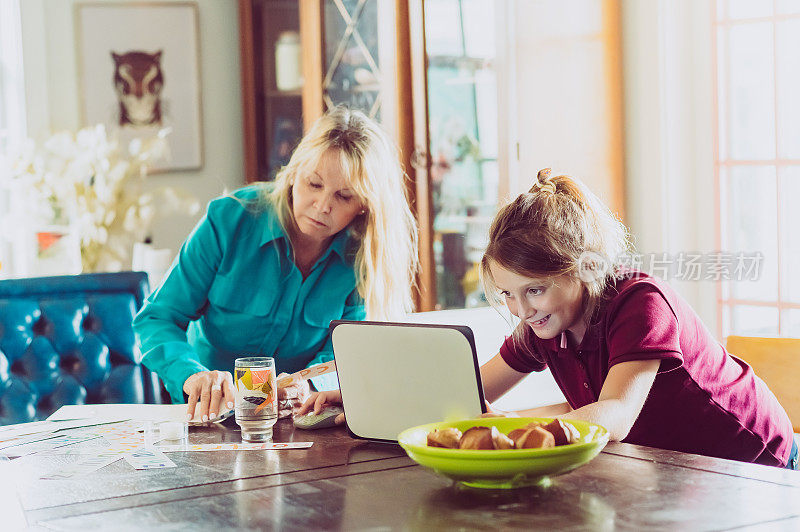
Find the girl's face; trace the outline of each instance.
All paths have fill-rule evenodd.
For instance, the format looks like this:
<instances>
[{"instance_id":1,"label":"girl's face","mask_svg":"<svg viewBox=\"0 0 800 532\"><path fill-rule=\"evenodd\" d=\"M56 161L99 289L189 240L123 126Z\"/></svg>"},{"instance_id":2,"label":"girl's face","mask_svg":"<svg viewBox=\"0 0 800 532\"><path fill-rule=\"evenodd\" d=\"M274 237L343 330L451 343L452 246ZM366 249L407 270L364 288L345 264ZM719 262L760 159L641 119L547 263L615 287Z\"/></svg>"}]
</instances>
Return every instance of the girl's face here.
<instances>
[{"instance_id":1,"label":"girl's face","mask_svg":"<svg viewBox=\"0 0 800 532\"><path fill-rule=\"evenodd\" d=\"M494 280L511 313L526 323L540 339L551 339L566 331L571 332L579 344L586 330L586 325L583 319L583 286L579 280L570 276L561 276L549 278L533 278L517 274L491 260L489 267Z\"/></svg>"},{"instance_id":2,"label":"girl's face","mask_svg":"<svg viewBox=\"0 0 800 532\"><path fill-rule=\"evenodd\" d=\"M292 186L292 211L296 224L303 235L322 244L348 226L363 208L362 203L349 186L349 176L345 175L338 160L338 152L329 149L323 155L313 171L298 174Z\"/></svg>"}]
</instances>

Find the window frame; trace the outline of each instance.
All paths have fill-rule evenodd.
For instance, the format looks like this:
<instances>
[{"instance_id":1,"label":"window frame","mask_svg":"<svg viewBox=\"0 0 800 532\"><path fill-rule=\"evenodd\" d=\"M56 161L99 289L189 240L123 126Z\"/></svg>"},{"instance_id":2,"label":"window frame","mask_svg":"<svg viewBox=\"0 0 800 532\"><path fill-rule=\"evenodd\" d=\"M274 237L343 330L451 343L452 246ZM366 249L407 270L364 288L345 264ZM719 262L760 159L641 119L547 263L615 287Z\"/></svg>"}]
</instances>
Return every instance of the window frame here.
<instances>
[{"instance_id":1,"label":"window frame","mask_svg":"<svg viewBox=\"0 0 800 532\"><path fill-rule=\"evenodd\" d=\"M712 40L714 112L713 123L713 141L716 237L716 249L722 250L730 239L730 229L728 223L730 205L726 180L733 168L762 167L774 170L775 179L776 235L776 298L757 300L734 296L731 287L732 280L721 280L716 286L717 312L717 328L723 337L733 334L753 335L758 333L737 329L734 317L737 308L746 307L773 309L777 310L776 336L785 336L787 331L784 315L787 310L800 308L800 304L789 301L784 293L783 282L786 270L784 260L781 180L782 169L800 166L800 159L781 158L779 141L781 116L779 110L778 22L800 19L800 10L792 14L777 13L776 4L772 4L772 15L730 18L728 0L717 0L711 3ZM772 33L773 112L775 140L775 149L773 158L755 159L734 158L731 154L731 127L732 105L730 72L732 61L730 54L730 28L748 24L756 24L770 22Z\"/></svg>"}]
</instances>

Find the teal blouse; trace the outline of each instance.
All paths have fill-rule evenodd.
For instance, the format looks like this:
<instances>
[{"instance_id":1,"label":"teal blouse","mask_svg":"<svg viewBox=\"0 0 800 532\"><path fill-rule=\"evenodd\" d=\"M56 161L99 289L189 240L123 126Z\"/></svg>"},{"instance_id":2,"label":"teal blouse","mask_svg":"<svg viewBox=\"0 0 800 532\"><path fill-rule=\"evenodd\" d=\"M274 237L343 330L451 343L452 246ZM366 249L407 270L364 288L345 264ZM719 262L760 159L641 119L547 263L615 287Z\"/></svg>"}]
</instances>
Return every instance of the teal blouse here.
<instances>
[{"instance_id":1,"label":"teal blouse","mask_svg":"<svg viewBox=\"0 0 800 532\"><path fill-rule=\"evenodd\" d=\"M277 372L293 372L334 358L328 328L331 319L363 320L365 316L363 301L357 293L350 240L346 231L340 232L317 261L305 280L292 259L290 242L271 205L254 208L260 186L251 186L211 202L205 215L185 242L160 287L148 297L133 323L145 365L160 376L175 403L183 402L183 383L191 374L211 369L232 371L235 358L243 356L275 356ZM314 382L319 390L337 387L335 375L317 377Z\"/></svg>"}]
</instances>

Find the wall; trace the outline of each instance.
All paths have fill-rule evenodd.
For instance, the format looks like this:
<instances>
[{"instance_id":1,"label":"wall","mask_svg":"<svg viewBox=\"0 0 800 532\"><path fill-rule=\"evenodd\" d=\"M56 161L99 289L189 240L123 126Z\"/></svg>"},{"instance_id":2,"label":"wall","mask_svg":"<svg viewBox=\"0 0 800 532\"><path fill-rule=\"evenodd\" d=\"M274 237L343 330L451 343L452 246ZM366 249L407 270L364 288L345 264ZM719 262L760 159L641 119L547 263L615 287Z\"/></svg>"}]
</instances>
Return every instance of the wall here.
<instances>
[{"instance_id":1,"label":"wall","mask_svg":"<svg viewBox=\"0 0 800 532\"><path fill-rule=\"evenodd\" d=\"M714 96L711 27L712 3L708 0L623 0L622 9L625 108L626 206L627 221L634 237L636 248L641 253L667 253L673 256L680 252L708 253L714 250L716 221L713 158L713 108L717 103ZM718 335L716 286L712 282L692 281L679 282L673 279L671 283L695 309L711 331Z\"/></svg>"},{"instance_id":2,"label":"wall","mask_svg":"<svg viewBox=\"0 0 800 532\"><path fill-rule=\"evenodd\" d=\"M619 56L620 48L618 29L619 2L615 0L573 0L566 2L559 0L520 0L514 3L513 31L515 36L513 48L517 98L512 113L517 114L516 129L519 146L518 155L519 181L512 193L527 191L540 168L551 167L555 175L565 174L577 176L615 212L624 218L623 182L622 103Z\"/></svg>"},{"instance_id":3,"label":"wall","mask_svg":"<svg viewBox=\"0 0 800 532\"><path fill-rule=\"evenodd\" d=\"M154 244L158 247L167 247L176 252L202 213L207 202L227 189L237 188L243 184L242 128L240 86L237 0L202 0L198 1L204 165L200 170L157 174L149 178L149 187L165 186L180 187L192 193L204 206L197 216L174 215L158 220L154 229ZM26 89L28 134L39 140L54 131L79 129L80 124L74 14L75 0L26 0L21 3L21 9Z\"/></svg>"}]
</instances>

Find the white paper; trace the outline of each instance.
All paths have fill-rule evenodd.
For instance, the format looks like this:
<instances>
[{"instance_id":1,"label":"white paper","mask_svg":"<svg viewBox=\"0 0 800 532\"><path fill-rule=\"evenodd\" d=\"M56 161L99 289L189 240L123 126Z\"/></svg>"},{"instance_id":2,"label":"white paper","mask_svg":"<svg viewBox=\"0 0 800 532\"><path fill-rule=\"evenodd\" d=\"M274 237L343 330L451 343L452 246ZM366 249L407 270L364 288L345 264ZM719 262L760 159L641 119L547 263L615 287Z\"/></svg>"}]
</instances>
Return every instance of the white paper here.
<instances>
[{"instance_id":1,"label":"white paper","mask_svg":"<svg viewBox=\"0 0 800 532\"><path fill-rule=\"evenodd\" d=\"M100 438L100 436L95 434L65 434L56 437L7 448L0 451L4 456L23 456L35 453L42 453L54 450L54 449L79 443L96 438Z\"/></svg>"},{"instance_id":2,"label":"white paper","mask_svg":"<svg viewBox=\"0 0 800 532\"><path fill-rule=\"evenodd\" d=\"M91 420L103 422L131 420L138 421L186 421L186 404L153 405L149 404L90 404L88 405L64 405L46 419L50 421L73 420Z\"/></svg>"},{"instance_id":3,"label":"white paper","mask_svg":"<svg viewBox=\"0 0 800 532\"><path fill-rule=\"evenodd\" d=\"M35 422L30 422L6 425L4 426L0 426L0 438L12 437L8 435L11 433L30 434L43 430L50 425L47 421L33 421Z\"/></svg>"},{"instance_id":4,"label":"white paper","mask_svg":"<svg viewBox=\"0 0 800 532\"><path fill-rule=\"evenodd\" d=\"M62 446L49 450L41 451L36 454L49 455L92 456L114 449L105 438L99 437L70 445ZM115 451L118 455L120 451Z\"/></svg>"},{"instance_id":5,"label":"white paper","mask_svg":"<svg viewBox=\"0 0 800 532\"><path fill-rule=\"evenodd\" d=\"M86 419L79 420L49 421L42 421L12 425L8 425L0 428L0 449L9 444L19 443L23 439L29 439L28 437L36 436L43 437L53 433L81 427L94 426L100 424L113 423L119 421L104 421L96 422Z\"/></svg>"},{"instance_id":6,"label":"white paper","mask_svg":"<svg viewBox=\"0 0 800 532\"><path fill-rule=\"evenodd\" d=\"M14 480L15 474L14 469L10 463L1 462L0 465L0 478L4 479L0 483L0 515L2 515L2 525L4 530L22 530L27 529L28 525L25 516L24 511L16 491L19 486Z\"/></svg>"},{"instance_id":7,"label":"white paper","mask_svg":"<svg viewBox=\"0 0 800 532\"><path fill-rule=\"evenodd\" d=\"M151 469L156 469L177 467L175 463L160 451L150 448L141 448L124 455L125 460L133 467L138 470Z\"/></svg>"},{"instance_id":8,"label":"white paper","mask_svg":"<svg viewBox=\"0 0 800 532\"><path fill-rule=\"evenodd\" d=\"M48 432L46 433L40 433L17 438L0 442L0 450L4 450L29 444L35 442L43 441L49 439L55 438L59 435L53 432Z\"/></svg>"},{"instance_id":9,"label":"white paper","mask_svg":"<svg viewBox=\"0 0 800 532\"><path fill-rule=\"evenodd\" d=\"M64 466L41 477L42 480L59 480L87 474L96 471L121 459L123 454L113 451L109 451L104 453L100 453L95 456L90 456Z\"/></svg>"}]
</instances>

